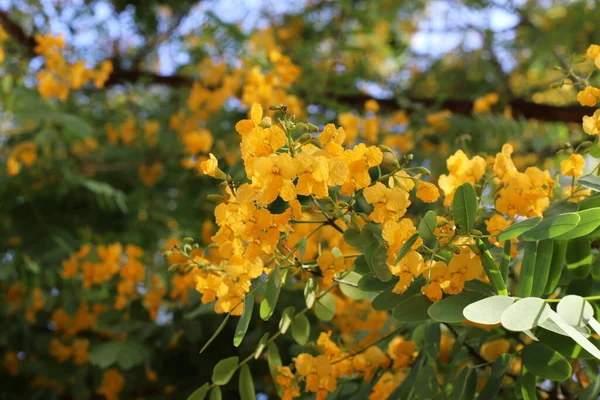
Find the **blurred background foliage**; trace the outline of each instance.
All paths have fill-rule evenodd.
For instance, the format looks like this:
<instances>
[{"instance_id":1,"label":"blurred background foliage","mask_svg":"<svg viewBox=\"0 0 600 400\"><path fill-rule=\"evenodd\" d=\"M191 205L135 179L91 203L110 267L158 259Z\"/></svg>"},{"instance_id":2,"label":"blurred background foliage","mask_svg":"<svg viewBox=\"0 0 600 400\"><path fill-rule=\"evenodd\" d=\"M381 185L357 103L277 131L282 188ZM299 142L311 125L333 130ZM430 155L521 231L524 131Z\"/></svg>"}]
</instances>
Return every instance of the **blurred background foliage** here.
<instances>
[{"instance_id":1,"label":"blurred background foliage","mask_svg":"<svg viewBox=\"0 0 600 400\"><path fill-rule=\"evenodd\" d=\"M213 180L199 175L197 165L210 151L228 166L231 175L240 177L239 140L233 127L251 104L286 104L291 112L319 126L335 121L367 142L385 144L442 174L446 157L458 147L469 154L494 155L505 142L514 142L518 168L539 163L550 168L561 143L582 141L581 117L591 111L575 103L576 88L562 84L565 74L555 66L574 67L584 76L594 65L571 55L584 53L590 43L600 43L600 8L595 1L454 0L442 1L356 0L284 2L275 1L91 0L0 0L0 74L0 286L2 325L0 333L0 399L141 398L184 398L209 377L214 363L229 355L251 353L263 332L277 330L274 322L253 321L246 342L236 350L230 345L235 325L232 321L203 355L197 353L222 321L178 273L169 273L162 252L188 236L209 242L214 204L205 197L217 189ZM63 35L62 61L66 66L67 95L56 81L44 83L40 71L52 70L48 55L36 50L36 35ZM77 268L118 268L106 277L66 279L64 265L72 259ZM274 395L265 361L252 366L257 392ZM76 84L74 71L79 60L88 69L108 72L98 83ZM142 276L128 281L118 270L139 260L143 267ZM285 361L298 352L291 339L284 337L279 349ZM498 94L498 102L474 110L472 102L491 92ZM124 304L116 305L123 281L133 284ZM378 109L365 110L365 100L377 99ZM237 389L229 386L224 398L236 399ZM337 393L339 398L352 398L352 394ZM122 372L107 375L109 367ZM287 304L297 301L290 293Z\"/></svg>"}]
</instances>

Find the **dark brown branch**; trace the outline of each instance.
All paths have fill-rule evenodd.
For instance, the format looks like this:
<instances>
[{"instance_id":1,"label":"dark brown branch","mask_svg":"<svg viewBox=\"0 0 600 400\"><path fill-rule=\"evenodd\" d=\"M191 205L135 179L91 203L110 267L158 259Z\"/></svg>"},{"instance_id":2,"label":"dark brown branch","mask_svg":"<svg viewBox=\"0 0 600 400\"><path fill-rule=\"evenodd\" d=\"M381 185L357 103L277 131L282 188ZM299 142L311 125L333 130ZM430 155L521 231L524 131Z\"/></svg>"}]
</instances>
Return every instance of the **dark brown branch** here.
<instances>
[{"instance_id":1,"label":"dark brown branch","mask_svg":"<svg viewBox=\"0 0 600 400\"><path fill-rule=\"evenodd\" d=\"M148 40L146 44L139 52L135 57L133 61L132 65L137 66L150 54L161 44L165 41L169 39L176 29L180 26L182 21L188 14L188 12L182 12L176 17L174 22L164 33L160 34L153 38Z\"/></svg>"},{"instance_id":2,"label":"dark brown branch","mask_svg":"<svg viewBox=\"0 0 600 400\"><path fill-rule=\"evenodd\" d=\"M534 119L544 121L569 122L581 123L584 116L593 114L595 109L591 107L585 107L577 105L569 106L555 106L535 103L524 99L516 98L507 103L512 109L514 116L529 119ZM435 99L417 98L409 98L410 101L426 106L431 106L438 105L440 108L447 109L457 114L468 115L472 113L473 102L469 100L455 99L448 99L438 103ZM335 99L338 103L356 107L363 107L364 102L372 97L365 94L360 94L356 95L351 95L339 96ZM377 99L382 110L398 110L400 107L395 99Z\"/></svg>"},{"instance_id":3,"label":"dark brown branch","mask_svg":"<svg viewBox=\"0 0 600 400\"><path fill-rule=\"evenodd\" d=\"M0 11L0 24L7 33L24 46L27 52L31 55L33 55L36 44L34 37L29 35L23 30L21 26L12 20L9 15L7 11Z\"/></svg>"},{"instance_id":4,"label":"dark brown branch","mask_svg":"<svg viewBox=\"0 0 600 400\"><path fill-rule=\"evenodd\" d=\"M161 75L145 71L134 69L136 70L129 70L121 69L119 66L115 66L115 69L104 86L112 86L118 84L143 82L153 84L160 84L175 87L191 87L194 81L193 78L181 75Z\"/></svg>"},{"instance_id":5,"label":"dark brown branch","mask_svg":"<svg viewBox=\"0 0 600 400\"><path fill-rule=\"evenodd\" d=\"M517 98L507 102L513 111L515 117L545 121L581 123L583 116L593 114L594 108L575 105L562 107L535 103L521 98ZM106 87L118 84L143 82L151 84L160 84L175 87L191 87L194 81L192 77L180 75L161 75L138 69L122 69L116 62L115 69L106 83ZM449 99L439 102L434 99L420 98L409 98L412 102L427 106L437 105L442 108L447 109L457 114L471 115L473 102L469 100L457 99ZM24 30L10 18L7 12L0 10L0 23L8 33L25 46L31 55L35 46L35 41L33 37L26 34ZM347 95L333 96L336 101L341 104L354 107L362 107L365 101L372 98L365 94ZM396 99L377 99L382 110L396 110L400 108Z\"/></svg>"}]
</instances>

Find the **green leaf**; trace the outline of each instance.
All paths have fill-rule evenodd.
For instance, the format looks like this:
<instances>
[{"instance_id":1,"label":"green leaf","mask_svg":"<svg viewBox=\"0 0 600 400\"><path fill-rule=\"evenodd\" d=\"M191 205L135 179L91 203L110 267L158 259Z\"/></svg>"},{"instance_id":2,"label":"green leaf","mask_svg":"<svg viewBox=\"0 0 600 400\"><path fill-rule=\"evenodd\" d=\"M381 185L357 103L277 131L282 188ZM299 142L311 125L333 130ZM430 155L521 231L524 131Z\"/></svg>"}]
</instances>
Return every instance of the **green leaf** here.
<instances>
[{"instance_id":1,"label":"green leaf","mask_svg":"<svg viewBox=\"0 0 600 400\"><path fill-rule=\"evenodd\" d=\"M480 258L482 262L483 267L490 281L496 292L500 295L508 295L507 291L506 284L503 278L500 270L493 259L489 251L482 240L479 238L477 238L477 245L480 251Z\"/></svg>"},{"instance_id":2,"label":"green leaf","mask_svg":"<svg viewBox=\"0 0 600 400\"><path fill-rule=\"evenodd\" d=\"M526 241L536 241L558 237L570 231L576 227L580 220L580 216L576 213L566 213L568 214L563 214L553 217L545 219L523 235L523 239Z\"/></svg>"},{"instance_id":3,"label":"green leaf","mask_svg":"<svg viewBox=\"0 0 600 400\"><path fill-rule=\"evenodd\" d=\"M318 288L318 282L316 277L312 277L307 280L304 290L304 295L305 301L307 308L311 309L313 306L316 299L316 295Z\"/></svg>"},{"instance_id":4,"label":"green leaf","mask_svg":"<svg viewBox=\"0 0 600 400\"><path fill-rule=\"evenodd\" d=\"M303 314L296 316L293 322L291 328L291 332L292 336L297 343L301 345L305 345L308 341L310 334L310 323L307 317Z\"/></svg>"},{"instance_id":5,"label":"green leaf","mask_svg":"<svg viewBox=\"0 0 600 400\"><path fill-rule=\"evenodd\" d=\"M560 333L553 330L547 330L545 327L550 319L540 326L544 328L538 331L537 335L540 342L558 352L565 357L572 359L580 359L585 360L594 358L594 356L584 349L576 342L571 338L559 327ZM595 338L591 337L589 339L592 344L597 348L600 343Z\"/></svg>"},{"instance_id":6,"label":"green leaf","mask_svg":"<svg viewBox=\"0 0 600 400\"><path fill-rule=\"evenodd\" d=\"M572 371L570 364L564 357L554 350L540 343L533 342L527 345L522 349L522 363L526 366L528 371L540 377L554 381L563 381L570 378Z\"/></svg>"},{"instance_id":7,"label":"green leaf","mask_svg":"<svg viewBox=\"0 0 600 400\"><path fill-rule=\"evenodd\" d=\"M518 284L518 293L519 297L529 297L532 291L535 268L537 253L537 242L526 242L524 246L524 250Z\"/></svg>"},{"instance_id":8,"label":"green leaf","mask_svg":"<svg viewBox=\"0 0 600 400\"><path fill-rule=\"evenodd\" d=\"M392 291L393 288L390 288L382 292L373 299L371 305L373 309L378 310L389 310L394 308L401 303L406 300L415 295L420 293L420 288L424 282L424 278L419 278L401 294L397 294Z\"/></svg>"},{"instance_id":9,"label":"green leaf","mask_svg":"<svg viewBox=\"0 0 600 400\"><path fill-rule=\"evenodd\" d=\"M321 298L317 300L316 305L314 311L317 318L323 321L330 321L335 315L335 310L336 310L334 297L329 293L325 293Z\"/></svg>"},{"instance_id":10,"label":"green leaf","mask_svg":"<svg viewBox=\"0 0 600 400\"><path fill-rule=\"evenodd\" d=\"M565 322L558 314L551 310L548 317L560 328L584 349L592 355L598 359L600 359L600 350L593 344L587 339L576 329L570 325Z\"/></svg>"},{"instance_id":11,"label":"green leaf","mask_svg":"<svg viewBox=\"0 0 600 400\"><path fill-rule=\"evenodd\" d=\"M537 226L542 219L539 217L532 218L526 219L512 225L503 231L498 235L497 240L501 242L515 238L527 232Z\"/></svg>"},{"instance_id":12,"label":"green leaf","mask_svg":"<svg viewBox=\"0 0 600 400\"><path fill-rule=\"evenodd\" d=\"M515 299L511 297L498 295L480 300L465 307L463 314L466 319L473 322L486 325L494 325L500 323L502 314L514 303Z\"/></svg>"},{"instance_id":13,"label":"green leaf","mask_svg":"<svg viewBox=\"0 0 600 400\"><path fill-rule=\"evenodd\" d=\"M239 357L235 356L221 360L217 363L213 369L212 376L212 382L217 385L221 386L226 384L230 381L234 374L236 370L238 365Z\"/></svg>"},{"instance_id":14,"label":"green leaf","mask_svg":"<svg viewBox=\"0 0 600 400\"><path fill-rule=\"evenodd\" d=\"M468 367L463 367L456 380L456 384L454 386L452 396L452 400L470 400L474 399L476 388L477 378L477 374L476 369L472 369Z\"/></svg>"},{"instance_id":15,"label":"green leaf","mask_svg":"<svg viewBox=\"0 0 600 400\"><path fill-rule=\"evenodd\" d=\"M208 392L210 385L206 383L200 387L193 392L187 399L188 400L203 400Z\"/></svg>"},{"instance_id":16,"label":"green leaf","mask_svg":"<svg viewBox=\"0 0 600 400\"><path fill-rule=\"evenodd\" d=\"M243 311L241 316L238 321L236 328L233 342L235 347L239 346L241 344L249 326L252 316L253 309L254 305L254 296L250 293L246 295L244 300Z\"/></svg>"},{"instance_id":17,"label":"green leaf","mask_svg":"<svg viewBox=\"0 0 600 400\"><path fill-rule=\"evenodd\" d=\"M563 240L554 241L551 264L550 265L549 273L545 289L544 290L544 295L548 295L552 293L556 288L560 279L563 269L565 263L567 247L567 241Z\"/></svg>"},{"instance_id":18,"label":"green leaf","mask_svg":"<svg viewBox=\"0 0 600 400\"><path fill-rule=\"evenodd\" d=\"M240 370L239 381L239 392L241 400L255 400L256 396L255 389L251 372L249 367L247 364L243 364Z\"/></svg>"},{"instance_id":19,"label":"green leaf","mask_svg":"<svg viewBox=\"0 0 600 400\"><path fill-rule=\"evenodd\" d=\"M600 194L597 193L592 196L588 197L584 199L579 202L579 210L581 211L593 208L600 208Z\"/></svg>"},{"instance_id":20,"label":"green leaf","mask_svg":"<svg viewBox=\"0 0 600 400\"><path fill-rule=\"evenodd\" d=\"M209 400L222 400L222 392L219 386L214 386L216 387L213 387L210 393Z\"/></svg>"},{"instance_id":21,"label":"green leaf","mask_svg":"<svg viewBox=\"0 0 600 400\"><path fill-rule=\"evenodd\" d=\"M370 230L366 229L361 230L360 232L355 229L350 228L345 231L343 235L345 242L349 244L359 250L361 250L370 247L377 240L374 234Z\"/></svg>"},{"instance_id":22,"label":"green leaf","mask_svg":"<svg viewBox=\"0 0 600 400\"><path fill-rule=\"evenodd\" d=\"M441 338L441 333L440 324L436 323L427 323L425 328L424 335L424 339L423 348L429 360L433 361L438 359L439 355Z\"/></svg>"},{"instance_id":23,"label":"green leaf","mask_svg":"<svg viewBox=\"0 0 600 400\"><path fill-rule=\"evenodd\" d=\"M364 277L362 275L354 271L351 271L345 275L342 283L341 281L339 287L343 294L349 298L355 300L362 300L368 297L368 293L364 291L357 287L343 283L346 282L351 283L358 286L358 282Z\"/></svg>"},{"instance_id":24,"label":"green leaf","mask_svg":"<svg viewBox=\"0 0 600 400\"><path fill-rule=\"evenodd\" d=\"M504 244L502 254L502 258L500 266L500 272L504 283L508 282L508 273L510 265L512 245L510 240L506 240Z\"/></svg>"},{"instance_id":25,"label":"green leaf","mask_svg":"<svg viewBox=\"0 0 600 400\"><path fill-rule=\"evenodd\" d=\"M425 400L431 400L438 392L438 383L435 371L431 365L427 364L428 365L423 366L417 376L415 383L413 387L414 391L414 399Z\"/></svg>"},{"instance_id":26,"label":"green leaf","mask_svg":"<svg viewBox=\"0 0 600 400\"><path fill-rule=\"evenodd\" d=\"M259 342L255 351L254 358L257 359L259 358L267 344L269 336L269 335L268 331L266 334L265 332L259 341Z\"/></svg>"},{"instance_id":27,"label":"green leaf","mask_svg":"<svg viewBox=\"0 0 600 400\"><path fill-rule=\"evenodd\" d=\"M566 252L566 261L568 270L577 278L580 279L586 278L591 272L591 266L592 258L590 241L588 236L576 238L568 241Z\"/></svg>"},{"instance_id":28,"label":"green leaf","mask_svg":"<svg viewBox=\"0 0 600 400\"><path fill-rule=\"evenodd\" d=\"M567 295L561 299L557 306L556 313L568 324L575 327L581 327L585 326L594 314L593 306L582 297L577 295Z\"/></svg>"},{"instance_id":29,"label":"green leaf","mask_svg":"<svg viewBox=\"0 0 600 400\"><path fill-rule=\"evenodd\" d=\"M276 306L280 291L281 287L281 277L280 273L279 266L276 266L271 272L269 276L266 288L266 293L265 297L262 301L260 307L260 316L264 321L268 320L272 316Z\"/></svg>"},{"instance_id":30,"label":"green leaf","mask_svg":"<svg viewBox=\"0 0 600 400\"><path fill-rule=\"evenodd\" d=\"M295 309L293 306L289 306L283 311L282 316L280 320L279 327L280 333L285 334L291 325L293 320L294 312L295 314Z\"/></svg>"},{"instance_id":31,"label":"green leaf","mask_svg":"<svg viewBox=\"0 0 600 400\"><path fill-rule=\"evenodd\" d=\"M523 365L521 369L521 375L519 378L517 383L521 390L521 394L524 400L536 400L538 399L537 395L536 378L534 374L528 373L526 366Z\"/></svg>"},{"instance_id":32,"label":"green leaf","mask_svg":"<svg viewBox=\"0 0 600 400\"><path fill-rule=\"evenodd\" d=\"M600 191L600 176L592 175L587 175L589 176L585 176L578 179L578 183L585 187L597 192Z\"/></svg>"},{"instance_id":33,"label":"green leaf","mask_svg":"<svg viewBox=\"0 0 600 400\"><path fill-rule=\"evenodd\" d=\"M513 331L523 331L532 329L542 322L549 318L551 310L547 303L542 299L538 298L528 297L529 298L524 298L516 302L505 310L502 314L501 319L502 326L507 329Z\"/></svg>"},{"instance_id":34,"label":"green leaf","mask_svg":"<svg viewBox=\"0 0 600 400\"><path fill-rule=\"evenodd\" d=\"M491 374L487 380L485 385L479 394L477 398L483 400L491 399L495 399L499 392L502 386L506 370L507 370L510 364L510 360L511 358L510 354L502 354L496 359L492 368Z\"/></svg>"},{"instance_id":35,"label":"green leaf","mask_svg":"<svg viewBox=\"0 0 600 400\"><path fill-rule=\"evenodd\" d=\"M90 359L91 363L103 369L115 364L121 368L127 370L133 367L141 364L149 360L151 356L151 351L148 346L140 342L128 339L124 341L116 341L98 344L93 346L90 352Z\"/></svg>"},{"instance_id":36,"label":"green leaf","mask_svg":"<svg viewBox=\"0 0 600 400\"><path fill-rule=\"evenodd\" d=\"M228 313L212 336L211 337L202 348L199 353L201 353L209 346L223 329L225 326L231 314L229 313Z\"/></svg>"},{"instance_id":37,"label":"green leaf","mask_svg":"<svg viewBox=\"0 0 600 400\"><path fill-rule=\"evenodd\" d=\"M394 308L392 315L398 322L416 322L428 320L429 316L427 312L432 303L422 294L417 294L412 296Z\"/></svg>"},{"instance_id":38,"label":"green leaf","mask_svg":"<svg viewBox=\"0 0 600 400\"><path fill-rule=\"evenodd\" d=\"M276 382L276 378L279 374L278 367L282 366L282 361L277 347L275 342L270 342L267 347L267 358L269 370L273 380L273 382Z\"/></svg>"},{"instance_id":39,"label":"green leaf","mask_svg":"<svg viewBox=\"0 0 600 400\"><path fill-rule=\"evenodd\" d=\"M459 227L458 231L461 233L465 233L473 229L477 211L477 199L475 191L473 187L470 183L466 183L460 186L459 186L454 195L452 207L452 212L455 224Z\"/></svg>"},{"instance_id":40,"label":"green leaf","mask_svg":"<svg viewBox=\"0 0 600 400\"><path fill-rule=\"evenodd\" d=\"M357 257L354 262L354 271L360 274L361 275L365 275L371 272L369 265L364 255L360 255L362 256Z\"/></svg>"},{"instance_id":41,"label":"green leaf","mask_svg":"<svg viewBox=\"0 0 600 400\"><path fill-rule=\"evenodd\" d=\"M385 290L391 288L395 286L399 279L396 277L389 281L385 282L380 280L374 276L370 275L366 275L360 280L358 284L360 289L366 292L376 292Z\"/></svg>"},{"instance_id":42,"label":"green leaf","mask_svg":"<svg viewBox=\"0 0 600 400\"><path fill-rule=\"evenodd\" d=\"M432 319L439 322L452 323L458 323L465 320L463 313L464 309L469 305L480 300L484 297L484 294L472 291L463 291L461 293L447 297L429 307L428 314Z\"/></svg>"},{"instance_id":43,"label":"green leaf","mask_svg":"<svg viewBox=\"0 0 600 400\"><path fill-rule=\"evenodd\" d=\"M534 268L531 294L530 295L534 297L541 297L543 294L549 277L552 259L552 254L554 247L554 241L549 239L540 241L537 244L535 264Z\"/></svg>"},{"instance_id":44,"label":"green leaf","mask_svg":"<svg viewBox=\"0 0 600 400\"><path fill-rule=\"evenodd\" d=\"M394 262L394 265L399 263L402 259L412 248L415 243L419 238L419 234L415 233L407 239L400 249L396 258Z\"/></svg>"},{"instance_id":45,"label":"green leaf","mask_svg":"<svg viewBox=\"0 0 600 400\"><path fill-rule=\"evenodd\" d=\"M584 236L590 234L600 226L600 208L593 208L577 212L580 218L579 222L574 229L561 235L555 238L558 240L565 240L572 239Z\"/></svg>"},{"instance_id":46,"label":"green leaf","mask_svg":"<svg viewBox=\"0 0 600 400\"><path fill-rule=\"evenodd\" d=\"M393 276L387 264L387 254L386 249L383 245L379 245L372 251L371 258L371 264L373 271L377 278L384 282L391 280Z\"/></svg>"},{"instance_id":47,"label":"green leaf","mask_svg":"<svg viewBox=\"0 0 600 400\"><path fill-rule=\"evenodd\" d=\"M437 216L435 212L430 209L424 216L421 220L418 226L418 233L421 238L425 240L434 239L435 237L434 233L433 233L437 226Z\"/></svg>"}]
</instances>

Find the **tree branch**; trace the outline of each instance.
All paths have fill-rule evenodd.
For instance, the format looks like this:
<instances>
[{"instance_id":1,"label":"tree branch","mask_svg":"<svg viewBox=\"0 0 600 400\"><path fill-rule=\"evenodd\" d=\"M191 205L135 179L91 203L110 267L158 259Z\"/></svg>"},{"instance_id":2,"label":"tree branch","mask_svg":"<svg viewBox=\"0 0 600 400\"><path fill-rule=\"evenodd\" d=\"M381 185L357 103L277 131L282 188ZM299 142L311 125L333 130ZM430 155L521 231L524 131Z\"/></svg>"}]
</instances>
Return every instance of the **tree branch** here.
<instances>
[{"instance_id":1,"label":"tree branch","mask_svg":"<svg viewBox=\"0 0 600 400\"><path fill-rule=\"evenodd\" d=\"M35 55L34 50L36 43L34 37L29 35L23 30L21 26L12 20L9 15L7 11L0 11L0 24L7 33L24 46L26 50L30 55Z\"/></svg>"}]
</instances>

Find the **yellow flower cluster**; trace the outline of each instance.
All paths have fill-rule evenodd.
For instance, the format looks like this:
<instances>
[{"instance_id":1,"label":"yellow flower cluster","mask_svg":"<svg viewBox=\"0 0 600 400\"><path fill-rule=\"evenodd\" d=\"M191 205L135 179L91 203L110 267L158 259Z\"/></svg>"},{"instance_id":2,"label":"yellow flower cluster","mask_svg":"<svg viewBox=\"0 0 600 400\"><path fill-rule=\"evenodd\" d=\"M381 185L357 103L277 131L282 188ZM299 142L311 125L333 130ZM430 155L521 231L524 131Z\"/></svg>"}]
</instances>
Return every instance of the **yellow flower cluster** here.
<instances>
[{"instance_id":1,"label":"yellow flower cluster","mask_svg":"<svg viewBox=\"0 0 600 400\"><path fill-rule=\"evenodd\" d=\"M145 268L140 259L143 255L143 250L136 246L128 245L125 250L126 256L126 262L119 270L120 280L117 286L117 295L114 307L118 310L124 308L129 301L137 296L137 285L145 280Z\"/></svg>"},{"instance_id":2,"label":"yellow flower cluster","mask_svg":"<svg viewBox=\"0 0 600 400\"><path fill-rule=\"evenodd\" d=\"M291 113L298 115L302 115L302 105L297 97L287 93L287 89L300 77L301 69L291 61L290 57L282 55L278 50L273 50L268 53L268 58L272 65L272 70L264 73L262 69L258 64L248 69L244 77L244 82L241 99L243 104L249 106L255 103L259 104L266 108L271 104L286 104Z\"/></svg>"},{"instance_id":3,"label":"yellow flower cluster","mask_svg":"<svg viewBox=\"0 0 600 400\"><path fill-rule=\"evenodd\" d=\"M74 317L71 316L64 310L60 308L56 309L52 314L52 321L56 327L56 331L63 334L68 337L72 337L85 330L92 329L95 327L97 320L97 316L106 309L101 305L94 305L91 311L87 302L83 302L78 309Z\"/></svg>"},{"instance_id":4,"label":"yellow flower cluster","mask_svg":"<svg viewBox=\"0 0 600 400\"><path fill-rule=\"evenodd\" d=\"M125 379L121 373L115 368L112 368L105 371L104 372L102 380L101 385L97 390L97 394L102 395L108 400L119 400L119 394L123 389L125 385Z\"/></svg>"},{"instance_id":5,"label":"yellow flower cluster","mask_svg":"<svg viewBox=\"0 0 600 400\"><path fill-rule=\"evenodd\" d=\"M389 368L401 370L411 365L417 355L415 343L411 341L406 341L401 337L396 337L388 344L387 353L376 346L369 346L363 351L353 354L347 354L336 344L330 339L331 333L321 332L316 343L321 354L314 356L308 353L299 354L294 361L295 374L292 371L292 367L279 367L276 381L283 390L282 399L290 400L300 396L300 382L304 381L304 390L316 394L316 398L320 400L326 399L329 393L336 390L338 381L341 377L362 376L366 382L370 382L376 371L381 368ZM375 385L369 399L376 399L387 398L382 395L391 393L401 382L402 372L390 370L384 384ZM390 378L394 384L390 383Z\"/></svg>"},{"instance_id":6,"label":"yellow flower cluster","mask_svg":"<svg viewBox=\"0 0 600 400\"><path fill-rule=\"evenodd\" d=\"M13 147L8 157L6 166L8 176L15 176L19 174L23 166L28 167L32 166L37 160L37 145L31 141L25 141Z\"/></svg>"},{"instance_id":7,"label":"yellow flower cluster","mask_svg":"<svg viewBox=\"0 0 600 400\"><path fill-rule=\"evenodd\" d=\"M36 288L32 291L31 298L31 303L29 307L25 313L25 317L31 324L35 323L36 319L36 315L38 311L42 310L45 304L45 297L42 290L40 288Z\"/></svg>"},{"instance_id":8,"label":"yellow flower cluster","mask_svg":"<svg viewBox=\"0 0 600 400\"><path fill-rule=\"evenodd\" d=\"M599 68L600 68L600 45L593 44L588 47L588 48L586 52L587 57L594 61L595 65Z\"/></svg>"},{"instance_id":9,"label":"yellow flower cluster","mask_svg":"<svg viewBox=\"0 0 600 400\"><path fill-rule=\"evenodd\" d=\"M155 147L159 140L160 122L153 120L151 120L144 122L142 130L143 142L138 139L138 126L134 118L130 117L116 127L110 123L106 125L106 134L110 144L114 146L120 142L126 146L134 146L143 143L150 147Z\"/></svg>"},{"instance_id":10,"label":"yellow flower cluster","mask_svg":"<svg viewBox=\"0 0 600 400\"><path fill-rule=\"evenodd\" d=\"M473 113L486 113L490 111L493 106L498 102L499 98L497 93L489 93L482 97L476 99L473 105Z\"/></svg>"},{"instance_id":11,"label":"yellow flower cluster","mask_svg":"<svg viewBox=\"0 0 600 400\"><path fill-rule=\"evenodd\" d=\"M498 191L495 203L495 207L498 212L511 218L518 216L526 217L541 216L544 210L548 208L550 204L550 198L553 189L556 183L551 177L547 170L541 170L536 167L529 167L523 172L519 172L513 162L511 156L514 150L511 144L505 144L501 152L496 155L495 161L493 166L494 180L501 187Z\"/></svg>"},{"instance_id":12,"label":"yellow flower cluster","mask_svg":"<svg viewBox=\"0 0 600 400\"><path fill-rule=\"evenodd\" d=\"M339 335L345 346L353 350L374 342L378 339L389 317L389 313L382 311L378 311L373 309L370 302L365 300L354 300L345 296L341 296L334 293L333 295L335 302L336 313L332 321L339 333Z\"/></svg>"},{"instance_id":13,"label":"yellow flower cluster","mask_svg":"<svg viewBox=\"0 0 600 400\"><path fill-rule=\"evenodd\" d=\"M460 186L465 183L469 183L474 186L485 175L486 169L486 163L484 157L476 156L470 160L462 150L458 150L455 154L449 157L446 162L446 164L450 175L441 175L438 181L439 186L445 194L444 205L448 206L452 204L455 191Z\"/></svg>"},{"instance_id":14,"label":"yellow flower cluster","mask_svg":"<svg viewBox=\"0 0 600 400\"><path fill-rule=\"evenodd\" d=\"M2 43L6 41L8 39L8 35L4 29L0 26L0 64L2 64L5 60L5 54L3 46L2 48Z\"/></svg>"},{"instance_id":15,"label":"yellow flower cluster","mask_svg":"<svg viewBox=\"0 0 600 400\"><path fill-rule=\"evenodd\" d=\"M72 357L74 365L82 365L89 362L89 339L73 339L71 346L66 345L57 338L53 338L50 343L49 354L56 359L59 363L63 363Z\"/></svg>"},{"instance_id":16,"label":"yellow flower cluster","mask_svg":"<svg viewBox=\"0 0 600 400\"><path fill-rule=\"evenodd\" d=\"M92 81L97 88L102 88L114 69L111 61L107 60L101 63L97 69L88 69L85 62L80 60L73 64L66 61L63 55L65 44L64 39L62 35L54 36L52 34L42 35L37 34L35 38L37 44L34 50L36 53L45 57L45 65L43 70L39 71L37 75L38 81L38 90L41 96L45 98L56 97L65 102L70 89L78 90L82 88L87 82Z\"/></svg>"},{"instance_id":17,"label":"yellow flower cluster","mask_svg":"<svg viewBox=\"0 0 600 400\"><path fill-rule=\"evenodd\" d=\"M11 351L7 351L9 352L4 353L3 367L9 375L14 376L18 375L19 371L19 365L20 365L18 356L17 352Z\"/></svg>"}]
</instances>

